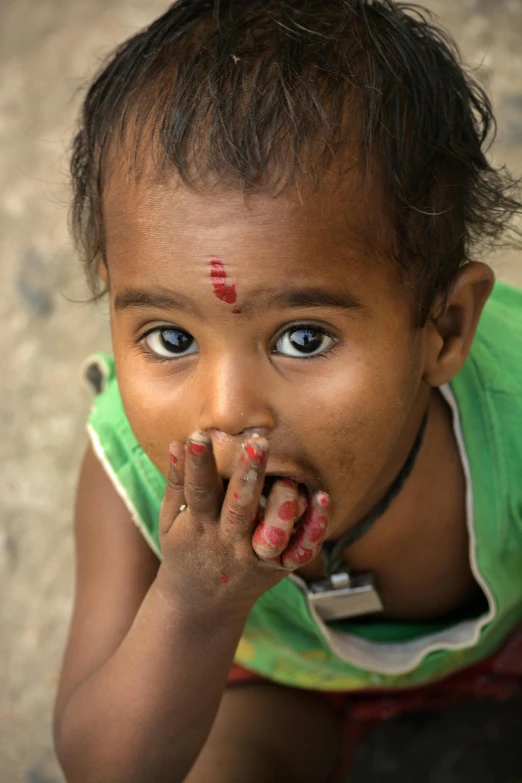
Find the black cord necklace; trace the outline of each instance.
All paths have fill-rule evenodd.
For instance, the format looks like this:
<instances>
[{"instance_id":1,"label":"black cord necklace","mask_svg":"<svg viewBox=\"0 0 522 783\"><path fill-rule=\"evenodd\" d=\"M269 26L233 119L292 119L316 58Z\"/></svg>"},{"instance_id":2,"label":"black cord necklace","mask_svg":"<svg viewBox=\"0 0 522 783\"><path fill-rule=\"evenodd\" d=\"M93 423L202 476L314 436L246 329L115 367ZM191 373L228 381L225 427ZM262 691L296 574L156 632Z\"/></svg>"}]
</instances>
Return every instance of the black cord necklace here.
<instances>
[{"instance_id":1,"label":"black cord necklace","mask_svg":"<svg viewBox=\"0 0 522 783\"><path fill-rule=\"evenodd\" d=\"M326 578L308 584L308 595L318 614L324 619L338 619L382 610L383 606L370 574L352 575L342 560L342 552L352 545L370 530L387 509L398 494L411 473L424 438L428 416L426 412L414 443L401 470L385 495L368 515L361 520L336 541L328 541L324 543L321 550Z\"/></svg>"}]
</instances>

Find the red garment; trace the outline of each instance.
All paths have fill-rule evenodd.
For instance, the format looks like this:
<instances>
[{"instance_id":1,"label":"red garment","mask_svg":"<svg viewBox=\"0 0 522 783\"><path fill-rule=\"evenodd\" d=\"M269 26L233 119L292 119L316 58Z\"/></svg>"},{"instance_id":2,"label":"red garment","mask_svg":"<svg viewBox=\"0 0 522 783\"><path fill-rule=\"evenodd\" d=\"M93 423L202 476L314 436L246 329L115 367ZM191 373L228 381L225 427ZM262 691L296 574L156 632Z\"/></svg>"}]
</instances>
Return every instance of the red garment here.
<instances>
[{"instance_id":1,"label":"red garment","mask_svg":"<svg viewBox=\"0 0 522 783\"><path fill-rule=\"evenodd\" d=\"M494 655L471 667L459 671L444 679L422 687L399 690L375 689L355 692L337 691L318 691L343 720L345 740L340 761L331 783L343 780L358 745L365 733L377 723L413 711L442 708L460 705L471 700L488 699L503 701L522 694L522 626L520 626ZM233 664L228 679L229 685L250 681L269 680L237 664Z\"/></svg>"}]
</instances>

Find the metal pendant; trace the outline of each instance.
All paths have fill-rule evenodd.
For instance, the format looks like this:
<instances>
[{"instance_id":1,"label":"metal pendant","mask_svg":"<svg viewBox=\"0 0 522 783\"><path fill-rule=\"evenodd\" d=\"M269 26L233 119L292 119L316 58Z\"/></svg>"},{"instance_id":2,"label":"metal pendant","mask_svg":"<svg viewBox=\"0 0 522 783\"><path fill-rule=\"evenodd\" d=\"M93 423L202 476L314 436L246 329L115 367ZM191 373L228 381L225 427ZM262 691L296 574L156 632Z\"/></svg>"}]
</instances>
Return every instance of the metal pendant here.
<instances>
[{"instance_id":1,"label":"metal pendant","mask_svg":"<svg viewBox=\"0 0 522 783\"><path fill-rule=\"evenodd\" d=\"M320 618L324 621L346 619L351 617L375 613L383 610L383 605L374 583L373 577L370 573L352 575L346 570L333 574L330 578L310 582L307 587L308 596L310 603L315 609Z\"/></svg>"}]
</instances>

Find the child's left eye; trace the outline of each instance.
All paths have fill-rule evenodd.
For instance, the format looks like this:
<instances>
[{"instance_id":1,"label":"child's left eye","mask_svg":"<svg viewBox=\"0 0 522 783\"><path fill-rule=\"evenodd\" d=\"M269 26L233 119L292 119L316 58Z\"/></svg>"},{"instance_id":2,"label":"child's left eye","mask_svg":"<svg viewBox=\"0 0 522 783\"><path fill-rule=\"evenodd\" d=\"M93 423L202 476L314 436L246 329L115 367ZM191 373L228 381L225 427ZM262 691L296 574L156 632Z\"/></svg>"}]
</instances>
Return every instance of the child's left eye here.
<instances>
[{"instance_id":1,"label":"child's left eye","mask_svg":"<svg viewBox=\"0 0 522 783\"><path fill-rule=\"evenodd\" d=\"M188 333L178 328L168 327L155 329L141 338L146 344L151 353L164 358L170 358L190 355L198 352L198 345L194 338Z\"/></svg>"},{"instance_id":2,"label":"child's left eye","mask_svg":"<svg viewBox=\"0 0 522 783\"><path fill-rule=\"evenodd\" d=\"M286 330L279 338L275 346L277 353L283 354L295 358L304 358L326 353L336 341L323 331L310 325L298 325Z\"/></svg>"}]
</instances>

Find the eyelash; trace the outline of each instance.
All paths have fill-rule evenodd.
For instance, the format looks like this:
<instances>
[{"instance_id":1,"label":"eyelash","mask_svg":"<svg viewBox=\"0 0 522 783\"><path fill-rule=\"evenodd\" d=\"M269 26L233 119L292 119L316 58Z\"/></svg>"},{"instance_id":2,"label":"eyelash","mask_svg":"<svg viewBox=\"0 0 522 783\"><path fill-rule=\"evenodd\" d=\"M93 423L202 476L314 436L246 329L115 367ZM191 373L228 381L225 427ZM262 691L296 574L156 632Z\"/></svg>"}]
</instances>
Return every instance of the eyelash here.
<instances>
[{"instance_id":1,"label":"eyelash","mask_svg":"<svg viewBox=\"0 0 522 783\"><path fill-rule=\"evenodd\" d=\"M297 331L301 329L311 328L315 331L335 341L327 348L320 353L309 355L303 355L300 357L285 357L295 359L299 358L299 361L310 361L318 359L328 359L330 355L335 353L335 349L338 347L339 341L337 340L325 330L309 323L303 322L305 323L296 323L280 332L276 340L276 344L284 334L288 332ZM272 354L284 356L284 354L280 354L275 351L271 351Z\"/></svg>"},{"instance_id":2,"label":"eyelash","mask_svg":"<svg viewBox=\"0 0 522 783\"><path fill-rule=\"evenodd\" d=\"M278 334L276 344L286 332L297 331L300 329L313 328L314 331L318 332L335 341L326 349L320 353L307 356L307 355L300 356L298 361L310 361L318 359L329 359L331 354L335 354L339 341L337 340L325 330L309 323L304 322L293 324ZM135 340L134 343L138 350L149 359L161 363L166 363L171 362L177 358L174 356L170 357L162 356L149 349L146 343L146 338L152 334L163 330L176 329L180 331L186 331L179 327L169 324L163 324L152 328L148 330ZM285 356L274 351L270 353ZM297 357L286 357L289 358L299 358ZM187 358L183 356L178 358Z\"/></svg>"}]
</instances>

